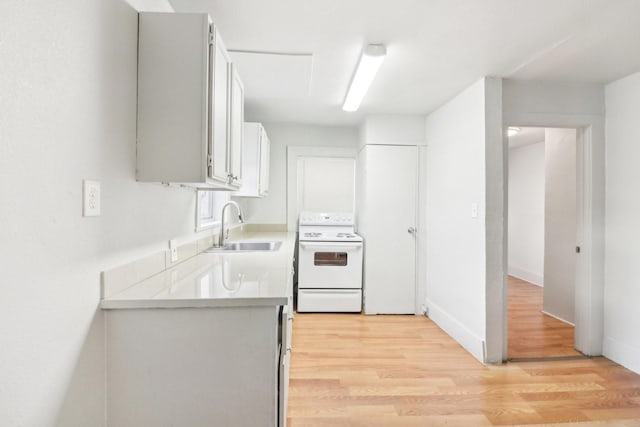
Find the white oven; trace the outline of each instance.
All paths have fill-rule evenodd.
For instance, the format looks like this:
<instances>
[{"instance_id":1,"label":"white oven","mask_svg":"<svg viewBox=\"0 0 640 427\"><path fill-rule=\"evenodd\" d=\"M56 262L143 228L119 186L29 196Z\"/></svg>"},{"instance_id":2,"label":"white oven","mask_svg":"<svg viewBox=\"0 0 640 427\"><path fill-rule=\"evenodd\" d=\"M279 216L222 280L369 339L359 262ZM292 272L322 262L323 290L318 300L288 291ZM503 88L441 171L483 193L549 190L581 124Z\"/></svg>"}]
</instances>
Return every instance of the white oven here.
<instances>
[{"instance_id":1,"label":"white oven","mask_svg":"<svg viewBox=\"0 0 640 427\"><path fill-rule=\"evenodd\" d=\"M363 245L362 238L353 232L353 213L317 213L303 212L300 217L298 265L298 312L360 312L362 305L362 279Z\"/></svg>"},{"instance_id":2,"label":"white oven","mask_svg":"<svg viewBox=\"0 0 640 427\"><path fill-rule=\"evenodd\" d=\"M345 289L361 288L362 276L363 242L313 242L299 241L299 271L303 272L299 280L298 287L302 289L322 288Z\"/></svg>"}]
</instances>

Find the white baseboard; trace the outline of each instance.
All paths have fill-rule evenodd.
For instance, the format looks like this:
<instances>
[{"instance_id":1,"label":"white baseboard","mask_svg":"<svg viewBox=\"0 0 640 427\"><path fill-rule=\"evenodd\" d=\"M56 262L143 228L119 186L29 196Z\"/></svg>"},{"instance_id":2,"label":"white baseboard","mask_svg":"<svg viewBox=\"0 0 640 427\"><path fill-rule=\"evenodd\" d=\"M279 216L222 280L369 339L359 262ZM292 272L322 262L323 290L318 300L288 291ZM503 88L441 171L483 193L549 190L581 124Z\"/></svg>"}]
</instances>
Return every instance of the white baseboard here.
<instances>
[{"instance_id":1,"label":"white baseboard","mask_svg":"<svg viewBox=\"0 0 640 427\"><path fill-rule=\"evenodd\" d=\"M528 282L542 287L544 283L544 276L518 267L512 266L508 266L508 273L509 275Z\"/></svg>"},{"instance_id":2,"label":"white baseboard","mask_svg":"<svg viewBox=\"0 0 640 427\"><path fill-rule=\"evenodd\" d=\"M428 317L449 335L461 345L479 361L484 363L484 341L456 319L436 304L428 299L426 301L428 312Z\"/></svg>"},{"instance_id":3,"label":"white baseboard","mask_svg":"<svg viewBox=\"0 0 640 427\"><path fill-rule=\"evenodd\" d=\"M635 373L640 374L640 348L635 348L610 337L606 337L604 340L603 351L603 355L606 357L630 370L634 371Z\"/></svg>"},{"instance_id":4,"label":"white baseboard","mask_svg":"<svg viewBox=\"0 0 640 427\"><path fill-rule=\"evenodd\" d=\"M548 312L544 310L541 310L543 314L547 315L556 319L562 322L570 325L574 327L575 327L575 324L567 320Z\"/></svg>"}]
</instances>

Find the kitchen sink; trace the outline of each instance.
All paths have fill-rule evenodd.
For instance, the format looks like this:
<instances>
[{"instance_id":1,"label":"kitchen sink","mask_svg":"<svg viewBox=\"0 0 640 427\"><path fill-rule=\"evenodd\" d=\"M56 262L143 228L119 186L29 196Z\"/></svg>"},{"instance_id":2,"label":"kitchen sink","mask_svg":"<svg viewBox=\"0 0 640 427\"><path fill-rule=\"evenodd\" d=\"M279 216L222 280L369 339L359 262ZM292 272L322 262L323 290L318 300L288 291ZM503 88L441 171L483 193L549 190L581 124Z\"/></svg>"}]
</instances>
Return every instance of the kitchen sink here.
<instances>
[{"instance_id":1,"label":"kitchen sink","mask_svg":"<svg viewBox=\"0 0 640 427\"><path fill-rule=\"evenodd\" d=\"M268 241L266 242L230 242L221 247L216 247L214 246L207 249L206 252L233 252L266 251L277 251L281 247L282 241Z\"/></svg>"}]
</instances>

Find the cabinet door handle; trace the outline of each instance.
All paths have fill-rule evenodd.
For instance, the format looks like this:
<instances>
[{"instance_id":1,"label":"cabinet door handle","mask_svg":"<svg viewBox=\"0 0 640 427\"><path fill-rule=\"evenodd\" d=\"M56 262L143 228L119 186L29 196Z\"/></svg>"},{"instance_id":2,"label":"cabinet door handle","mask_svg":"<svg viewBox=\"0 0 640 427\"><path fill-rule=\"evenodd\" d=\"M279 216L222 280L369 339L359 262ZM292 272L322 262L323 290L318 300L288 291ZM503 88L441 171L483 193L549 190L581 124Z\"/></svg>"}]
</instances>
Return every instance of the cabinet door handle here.
<instances>
[{"instance_id":1,"label":"cabinet door handle","mask_svg":"<svg viewBox=\"0 0 640 427\"><path fill-rule=\"evenodd\" d=\"M407 232L410 234L415 234L416 232L416 228L411 226L411 227L408 228Z\"/></svg>"}]
</instances>

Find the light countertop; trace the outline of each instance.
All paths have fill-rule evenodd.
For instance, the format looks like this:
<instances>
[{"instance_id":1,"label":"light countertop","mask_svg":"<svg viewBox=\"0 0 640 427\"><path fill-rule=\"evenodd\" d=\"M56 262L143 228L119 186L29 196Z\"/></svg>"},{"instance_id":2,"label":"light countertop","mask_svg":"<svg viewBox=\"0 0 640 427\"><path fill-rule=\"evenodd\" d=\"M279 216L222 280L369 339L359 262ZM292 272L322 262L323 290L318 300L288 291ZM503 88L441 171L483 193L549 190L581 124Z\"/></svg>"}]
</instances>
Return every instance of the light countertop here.
<instances>
[{"instance_id":1,"label":"light countertop","mask_svg":"<svg viewBox=\"0 0 640 427\"><path fill-rule=\"evenodd\" d=\"M268 251L221 253L201 253L173 267L129 287L121 292L102 300L101 307L105 309L160 308L268 306L286 305L291 294L291 286L292 263L295 246L295 232L254 232L233 241L282 241L282 246L276 251Z\"/></svg>"}]
</instances>

